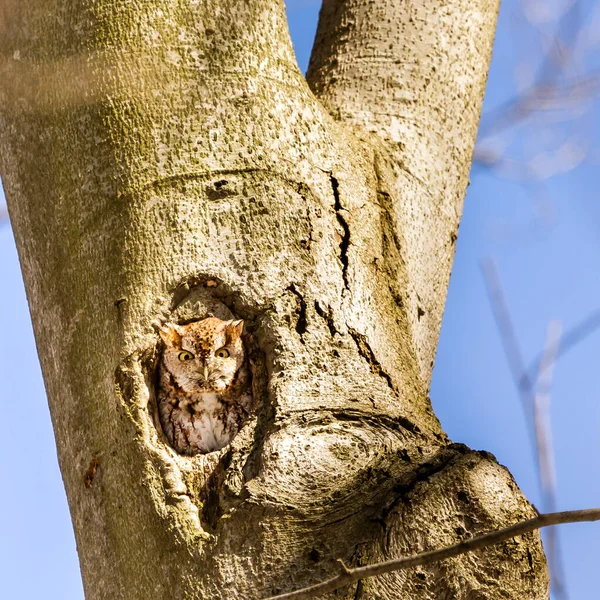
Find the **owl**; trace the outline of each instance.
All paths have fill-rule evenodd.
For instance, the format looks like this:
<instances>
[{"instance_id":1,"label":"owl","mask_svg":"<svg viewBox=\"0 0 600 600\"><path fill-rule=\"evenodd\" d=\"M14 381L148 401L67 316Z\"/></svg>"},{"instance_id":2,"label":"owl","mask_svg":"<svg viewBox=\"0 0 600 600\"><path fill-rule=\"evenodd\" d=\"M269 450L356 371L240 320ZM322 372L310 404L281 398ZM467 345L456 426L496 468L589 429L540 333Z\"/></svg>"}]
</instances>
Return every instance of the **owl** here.
<instances>
[{"instance_id":1,"label":"owl","mask_svg":"<svg viewBox=\"0 0 600 600\"><path fill-rule=\"evenodd\" d=\"M251 410L252 400L250 376L242 335L244 324L242 320L224 321L214 316L185 325L167 324L159 331L164 345L160 360L157 399L160 422L165 435L174 449L183 454L207 453L221 449L229 443L238 432Z\"/></svg>"}]
</instances>

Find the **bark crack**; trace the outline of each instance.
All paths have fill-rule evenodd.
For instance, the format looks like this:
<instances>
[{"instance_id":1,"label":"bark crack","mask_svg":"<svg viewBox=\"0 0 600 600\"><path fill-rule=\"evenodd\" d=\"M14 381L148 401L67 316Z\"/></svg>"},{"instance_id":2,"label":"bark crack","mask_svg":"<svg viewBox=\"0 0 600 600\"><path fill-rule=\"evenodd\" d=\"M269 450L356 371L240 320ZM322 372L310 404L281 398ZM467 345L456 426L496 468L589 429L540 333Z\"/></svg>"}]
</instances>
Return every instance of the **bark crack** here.
<instances>
[{"instance_id":1,"label":"bark crack","mask_svg":"<svg viewBox=\"0 0 600 600\"><path fill-rule=\"evenodd\" d=\"M315 310L318 315L325 320L329 330L332 337L337 333L333 316L333 309L329 304L326 311L315 299Z\"/></svg>"},{"instance_id":2,"label":"bark crack","mask_svg":"<svg viewBox=\"0 0 600 600\"><path fill-rule=\"evenodd\" d=\"M302 294L298 290L295 284L293 283L286 288L286 290L291 292L296 298L296 309L297 319L295 329L304 344L303 335L307 329L307 304Z\"/></svg>"},{"instance_id":3,"label":"bark crack","mask_svg":"<svg viewBox=\"0 0 600 600\"><path fill-rule=\"evenodd\" d=\"M390 376L383 368L377 359L367 340L366 336L360 333L356 330L348 326L348 330L356 345L360 354L367 362L372 372L382 377L393 392L397 395L397 390Z\"/></svg>"},{"instance_id":4,"label":"bark crack","mask_svg":"<svg viewBox=\"0 0 600 600\"><path fill-rule=\"evenodd\" d=\"M342 239L339 244L340 252L340 259L342 263L342 275L345 289L349 290L348 269L349 265L348 250L350 243L350 228L343 214L346 209L342 206L339 191L339 182L332 172L329 172L330 181L334 198L334 207L337 220L343 231Z\"/></svg>"}]
</instances>

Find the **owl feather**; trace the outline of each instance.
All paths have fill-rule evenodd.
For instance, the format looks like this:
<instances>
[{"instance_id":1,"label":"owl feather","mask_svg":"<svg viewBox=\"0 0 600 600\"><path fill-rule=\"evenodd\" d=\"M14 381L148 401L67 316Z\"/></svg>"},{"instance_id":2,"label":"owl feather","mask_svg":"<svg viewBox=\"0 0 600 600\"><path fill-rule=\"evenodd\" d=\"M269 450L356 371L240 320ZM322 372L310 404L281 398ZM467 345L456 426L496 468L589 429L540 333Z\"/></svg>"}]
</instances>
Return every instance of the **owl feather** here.
<instances>
[{"instance_id":1,"label":"owl feather","mask_svg":"<svg viewBox=\"0 0 600 600\"><path fill-rule=\"evenodd\" d=\"M213 316L187 325L167 324L159 331L164 345L160 361L157 399L161 426L169 442L175 450L183 454L207 453L221 449L229 443L238 432L251 410L252 400L248 363L242 336L244 324L242 320L224 321Z\"/></svg>"}]
</instances>

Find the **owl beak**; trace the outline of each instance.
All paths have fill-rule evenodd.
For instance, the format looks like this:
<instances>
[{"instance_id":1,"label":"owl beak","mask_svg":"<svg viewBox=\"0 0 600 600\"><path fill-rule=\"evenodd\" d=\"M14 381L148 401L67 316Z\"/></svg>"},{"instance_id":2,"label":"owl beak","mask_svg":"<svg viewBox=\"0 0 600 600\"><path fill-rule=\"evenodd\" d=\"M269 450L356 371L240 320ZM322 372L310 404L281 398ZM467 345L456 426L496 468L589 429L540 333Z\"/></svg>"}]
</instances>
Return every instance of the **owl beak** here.
<instances>
[{"instance_id":1,"label":"owl beak","mask_svg":"<svg viewBox=\"0 0 600 600\"><path fill-rule=\"evenodd\" d=\"M205 363L203 366L203 375L206 382L208 379L208 367Z\"/></svg>"}]
</instances>

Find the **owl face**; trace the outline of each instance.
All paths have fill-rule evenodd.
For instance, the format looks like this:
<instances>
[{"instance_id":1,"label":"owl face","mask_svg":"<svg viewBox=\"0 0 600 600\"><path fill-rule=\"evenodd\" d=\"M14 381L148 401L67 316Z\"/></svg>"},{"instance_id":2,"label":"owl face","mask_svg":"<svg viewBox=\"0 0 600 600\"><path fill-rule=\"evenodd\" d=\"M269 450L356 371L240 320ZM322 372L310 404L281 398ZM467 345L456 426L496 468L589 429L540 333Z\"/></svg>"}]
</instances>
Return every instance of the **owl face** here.
<instances>
[{"instance_id":1,"label":"owl face","mask_svg":"<svg viewBox=\"0 0 600 600\"><path fill-rule=\"evenodd\" d=\"M233 381L237 372L244 363L245 354L241 336L243 329L243 321L224 321L215 317L210 317L203 320L183 325L166 324L159 333L165 345L162 357L163 364L174 379L178 386L188 393L216 392L220 393L226 391Z\"/></svg>"}]
</instances>

